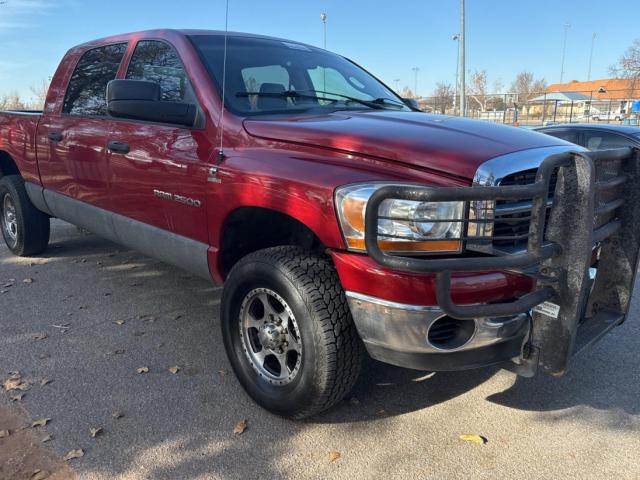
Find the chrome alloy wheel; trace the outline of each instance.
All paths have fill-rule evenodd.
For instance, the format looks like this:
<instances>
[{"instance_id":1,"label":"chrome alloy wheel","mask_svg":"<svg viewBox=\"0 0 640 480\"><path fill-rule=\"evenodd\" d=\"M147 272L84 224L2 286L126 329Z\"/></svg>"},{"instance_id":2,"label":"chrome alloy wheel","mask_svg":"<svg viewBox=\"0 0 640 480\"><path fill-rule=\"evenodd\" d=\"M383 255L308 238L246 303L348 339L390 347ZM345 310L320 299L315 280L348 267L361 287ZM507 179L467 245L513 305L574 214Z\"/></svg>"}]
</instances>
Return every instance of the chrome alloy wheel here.
<instances>
[{"instance_id":1,"label":"chrome alloy wheel","mask_svg":"<svg viewBox=\"0 0 640 480\"><path fill-rule=\"evenodd\" d=\"M282 297L272 290L264 288L258 288L249 292L243 300L240 311L239 320L240 336L244 353L255 371L268 382L274 385L285 385L293 381L300 369L302 358L302 345L299 329L291 309Z\"/></svg>"},{"instance_id":2,"label":"chrome alloy wheel","mask_svg":"<svg viewBox=\"0 0 640 480\"><path fill-rule=\"evenodd\" d=\"M7 192L2 201L2 214L1 221L3 230L9 243L13 246L17 243L18 237L18 224L15 206L9 194Z\"/></svg>"}]
</instances>

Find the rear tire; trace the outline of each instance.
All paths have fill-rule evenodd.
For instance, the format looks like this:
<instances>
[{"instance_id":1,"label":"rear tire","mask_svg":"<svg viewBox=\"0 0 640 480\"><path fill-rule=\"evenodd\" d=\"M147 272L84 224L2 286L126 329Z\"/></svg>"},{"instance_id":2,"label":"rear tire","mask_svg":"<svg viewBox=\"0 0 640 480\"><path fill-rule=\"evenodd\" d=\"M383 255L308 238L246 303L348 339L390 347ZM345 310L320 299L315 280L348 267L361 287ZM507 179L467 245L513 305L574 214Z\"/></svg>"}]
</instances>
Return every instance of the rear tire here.
<instances>
[{"instance_id":1,"label":"rear tire","mask_svg":"<svg viewBox=\"0 0 640 480\"><path fill-rule=\"evenodd\" d=\"M234 266L225 283L221 306L221 319L224 344L232 366L240 382L251 397L264 408L276 414L293 419L309 417L329 408L344 398L352 388L359 375L364 349L353 322L345 295L334 267L327 257L307 253L297 247L286 246L266 249L251 254L242 259Z\"/></svg>"},{"instance_id":2,"label":"rear tire","mask_svg":"<svg viewBox=\"0 0 640 480\"><path fill-rule=\"evenodd\" d=\"M29 256L42 253L48 245L50 233L50 217L37 209L30 200L25 189L24 181L19 175L11 175L0 178L0 229L6 244L12 253L19 256Z\"/></svg>"}]
</instances>

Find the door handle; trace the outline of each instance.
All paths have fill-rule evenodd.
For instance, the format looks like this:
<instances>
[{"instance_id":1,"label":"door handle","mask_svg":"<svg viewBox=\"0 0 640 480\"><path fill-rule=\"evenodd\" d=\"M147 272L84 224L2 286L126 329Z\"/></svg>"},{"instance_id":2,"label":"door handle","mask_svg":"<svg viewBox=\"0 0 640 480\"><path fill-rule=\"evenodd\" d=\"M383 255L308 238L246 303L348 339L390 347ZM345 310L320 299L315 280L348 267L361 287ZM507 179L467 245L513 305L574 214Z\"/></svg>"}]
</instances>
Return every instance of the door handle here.
<instances>
[{"instance_id":1,"label":"door handle","mask_svg":"<svg viewBox=\"0 0 640 480\"><path fill-rule=\"evenodd\" d=\"M128 143L119 141L109 141L107 146L109 151L113 153L127 154L130 150L130 147Z\"/></svg>"},{"instance_id":2,"label":"door handle","mask_svg":"<svg viewBox=\"0 0 640 480\"><path fill-rule=\"evenodd\" d=\"M58 142L62 140L63 139L63 135L61 133L57 132L49 132L47 136L50 141L54 142Z\"/></svg>"}]
</instances>

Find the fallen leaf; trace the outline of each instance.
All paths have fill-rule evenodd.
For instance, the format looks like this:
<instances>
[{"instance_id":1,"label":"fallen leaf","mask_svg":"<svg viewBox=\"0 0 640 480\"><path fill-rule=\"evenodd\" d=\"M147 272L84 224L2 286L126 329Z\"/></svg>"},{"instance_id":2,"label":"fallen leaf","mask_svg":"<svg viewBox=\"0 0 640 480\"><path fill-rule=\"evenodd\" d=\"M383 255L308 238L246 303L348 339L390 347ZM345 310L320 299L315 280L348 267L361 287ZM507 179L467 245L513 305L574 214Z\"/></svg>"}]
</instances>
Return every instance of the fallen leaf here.
<instances>
[{"instance_id":1,"label":"fallen leaf","mask_svg":"<svg viewBox=\"0 0 640 480\"><path fill-rule=\"evenodd\" d=\"M383 416L387 414L387 413L384 409L380 409L380 410L376 412L376 415L381 416Z\"/></svg>"},{"instance_id":2,"label":"fallen leaf","mask_svg":"<svg viewBox=\"0 0 640 480\"><path fill-rule=\"evenodd\" d=\"M116 411L111 414L111 416L115 419L119 419L123 417L125 415L120 411Z\"/></svg>"},{"instance_id":3,"label":"fallen leaf","mask_svg":"<svg viewBox=\"0 0 640 480\"><path fill-rule=\"evenodd\" d=\"M126 353L124 349L117 349L109 353L113 355L118 355Z\"/></svg>"},{"instance_id":4,"label":"fallen leaf","mask_svg":"<svg viewBox=\"0 0 640 480\"><path fill-rule=\"evenodd\" d=\"M12 433L8 430L0 430L0 438L5 438L7 437Z\"/></svg>"},{"instance_id":5,"label":"fallen leaf","mask_svg":"<svg viewBox=\"0 0 640 480\"><path fill-rule=\"evenodd\" d=\"M43 378L40 383L41 386L44 386L52 382L52 380L48 378Z\"/></svg>"},{"instance_id":6,"label":"fallen leaf","mask_svg":"<svg viewBox=\"0 0 640 480\"><path fill-rule=\"evenodd\" d=\"M41 442L44 443L49 441L52 440L53 437L49 434L46 434L43 438L42 436Z\"/></svg>"},{"instance_id":7,"label":"fallen leaf","mask_svg":"<svg viewBox=\"0 0 640 480\"><path fill-rule=\"evenodd\" d=\"M136 370L138 374L147 373L149 372L149 368L147 367L141 367Z\"/></svg>"},{"instance_id":8,"label":"fallen leaf","mask_svg":"<svg viewBox=\"0 0 640 480\"><path fill-rule=\"evenodd\" d=\"M114 322L114 323L118 325L122 325L125 324L125 320L118 320Z\"/></svg>"},{"instance_id":9,"label":"fallen leaf","mask_svg":"<svg viewBox=\"0 0 640 480\"><path fill-rule=\"evenodd\" d=\"M174 366L169 368L169 372L171 372L173 374L177 374L180 370L181 369L177 366Z\"/></svg>"},{"instance_id":10,"label":"fallen leaf","mask_svg":"<svg viewBox=\"0 0 640 480\"><path fill-rule=\"evenodd\" d=\"M17 377L11 377L4 381L3 386L6 391L18 390L23 391L29 389L29 385L21 380L19 376Z\"/></svg>"},{"instance_id":11,"label":"fallen leaf","mask_svg":"<svg viewBox=\"0 0 640 480\"><path fill-rule=\"evenodd\" d=\"M332 463L333 462L339 459L341 456L340 452L335 451L331 451L329 454L329 459Z\"/></svg>"},{"instance_id":12,"label":"fallen leaf","mask_svg":"<svg viewBox=\"0 0 640 480\"><path fill-rule=\"evenodd\" d=\"M248 420L244 419L240 421L234 426L233 433L239 435L243 433L246 430L247 426L247 421Z\"/></svg>"},{"instance_id":13,"label":"fallen leaf","mask_svg":"<svg viewBox=\"0 0 640 480\"><path fill-rule=\"evenodd\" d=\"M75 449L77 450L72 450L67 453L64 458L64 460L69 460L82 457L84 456L84 451L81 449Z\"/></svg>"},{"instance_id":14,"label":"fallen leaf","mask_svg":"<svg viewBox=\"0 0 640 480\"><path fill-rule=\"evenodd\" d=\"M485 445L488 441L488 439L482 436L474 434L464 434L459 437L463 441L475 443L481 445Z\"/></svg>"},{"instance_id":15,"label":"fallen leaf","mask_svg":"<svg viewBox=\"0 0 640 480\"><path fill-rule=\"evenodd\" d=\"M32 473L31 480L44 480L50 477L50 472L46 470L43 470L37 469Z\"/></svg>"},{"instance_id":16,"label":"fallen leaf","mask_svg":"<svg viewBox=\"0 0 640 480\"><path fill-rule=\"evenodd\" d=\"M35 341L36 340L43 340L49 337L48 336L46 333L40 333L38 334L37 334L33 337Z\"/></svg>"},{"instance_id":17,"label":"fallen leaf","mask_svg":"<svg viewBox=\"0 0 640 480\"><path fill-rule=\"evenodd\" d=\"M41 418L43 419L39 419L33 422L32 425L33 428L38 427L46 426L51 419L49 418Z\"/></svg>"},{"instance_id":18,"label":"fallen leaf","mask_svg":"<svg viewBox=\"0 0 640 480\"><path fill-rule=\"evenodd\" d=\"M23 393L22 393L10 397L10 398L12 402L21 401L25 394Z\"/></svg>"},{"instance_id":19,"label":"fallen leaf","mask_svg":"<svg viewBox=\"0 0 640 480\"><path fill-rule=\"evenodd\" d=\"M225 376L227 373L228 372L224 369L220 369L219 371L218 369L218 372L221 376Z\"/></svg>"},{"instance_id":20,"label":"fallen leaf","mask_svg":"<svg viewBox=\"0 0 640 480\"><path fill-rule=\"evenodd\" d=\"M34 282L34 279L32 278L27 278L23 280L23 283L28 284L30 284Z\"/></svg>"},{"instance_id":21,"label":"fallen leaf","mask_svg":"<svg viewBox=\"0 0 640 480\"><path fill-rule=\"evenodd\" d=\"M102 427L99 427L95 428L90 428L90 435L93 439L103 431Z\"/></svg>"}]
</instances>

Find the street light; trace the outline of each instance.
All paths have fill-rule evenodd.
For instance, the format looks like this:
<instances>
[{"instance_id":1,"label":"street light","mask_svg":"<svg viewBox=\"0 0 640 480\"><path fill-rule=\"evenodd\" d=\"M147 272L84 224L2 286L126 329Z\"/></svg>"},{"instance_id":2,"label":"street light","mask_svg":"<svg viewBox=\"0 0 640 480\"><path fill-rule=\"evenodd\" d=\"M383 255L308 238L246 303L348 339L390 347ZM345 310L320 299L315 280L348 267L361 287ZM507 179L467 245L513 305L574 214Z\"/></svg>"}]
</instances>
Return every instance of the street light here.
<instances>
[{"instance_id":1,"label":"street light","mask_svg":"<svg viewBox=\"0 0 640 480\"><path fill-rule=\"evenodd\" d=\"M457 57L456 64L455 87L455 92L453 102L453 111L455 115L457 104L458 91L459 81L459 75L460 53L460 34L455 34L451 37L453 41L457 41Z\"/></svg>"},{"instance_id":2,"label":"street light","mask_svg":"<svg viewBox=\"0 0 640 480\"><path fill-rule=\"evenodd\" d=\"M464 117L466 113L466 99L465 66L465 0L460 0L460 25L459 36L460 74L460 116Z\"/></svg>"},{"instance_id":3,"label":"street light","mask_svg":"<svg viewBox=\"0 0 640 480\"><path fill-rule=\"evenodd\" d=\"M568 23L566 23L562 26L564 26L564 35L563 42L562 55L561 68L560 83L563 83L565 58L566 48L568 29L572 26Z\"/></svg>"},{"instance_id":4,"label":"street light","mask_svg":"<svg viewBox=\"0 0 640 480\"><path fill-rule=\"evenodd\" d=\"M414 73L414 95L417 99L418 95L417 93L418 79L418 73L420 70L420 68L418 67L413 67L412 70Z\"/></svg>"},{"instance_id":5,"label":"street light","mask_svg":"<svg viewBox=\"0 0 640 480\"><path fill-rule=\"evenodd\" d=\"M395 87L396 93L399 93L399 83L401 79L395 79L393 80L395 83Z\"/></svg>"},{"instance_id":6,"label":"street light","mask_svg":"<svg viewBox=\"0 0 640 480\"><path fill-rule=\"evenodd\" d=\"M320 18L323 23L324 38L323 39L323 48L326 49L327 45L327 24L326 26L327 18L327 14L323 12L322 14L321 12Z\"/></svg>"},{"instance_id":7,"label":"street light","mask_svg":"<svg viewBox=\"0 0 640 480\"><path fill-rule=\"evenodd\" d=\"M590 80L592 67L592 61L594 48L595 40L597 35L596 32L593 32L589 59L587 80Z\"/></svg>"}]
</instances>

